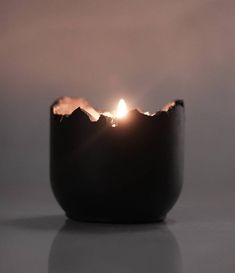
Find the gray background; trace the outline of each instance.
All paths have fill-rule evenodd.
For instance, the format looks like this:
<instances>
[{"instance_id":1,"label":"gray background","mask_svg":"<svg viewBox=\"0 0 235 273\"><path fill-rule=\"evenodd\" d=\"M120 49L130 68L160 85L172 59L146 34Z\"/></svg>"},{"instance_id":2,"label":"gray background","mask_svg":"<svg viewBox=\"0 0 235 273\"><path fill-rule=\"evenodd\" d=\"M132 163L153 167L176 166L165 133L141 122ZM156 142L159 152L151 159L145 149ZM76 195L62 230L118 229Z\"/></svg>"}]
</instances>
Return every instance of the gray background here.
<instances>
[{"instance_id":1,"label":"gray background","mask_svg":"<svg viewBox=\"0 0 235 273\"><path fill-rule=\"evenodd\" d=\"M75 245L75 252L80 253L83 260L79 267L74 261L69 262L71 271L92 272L96 270L85 266L91 263L98 264L97 270L101 272L125 272L144 272L143 268L154 271L157 267L164 268L164 262L156 265L157 253L150 261L146 258L168 247L176 264L172 272L232 272L235 268L235 218L234 214L235 180L234 170L235 150L234 104L235 100L234 53L235 44L234 31L235 20L234 13L235 1L137 1L110 1L106 0L92 1L66 1L0 0L0 7L0 144L0 211L1 217L0 272L32 272L66 272L62 265L64 255L52 250L66 244L77 240L60 236L58 230L65 221L63 213L54 200L49 185L49 105L58 97L64 95L87 98L95 107L113 110L119 98L124 97L131 106L153 112L175 98L185 99L186 109L185 177L184 189L179 201L169 215L167 226L160 228L154 225L150 228L143 227L132 233L128 229L105 232L107 227L78 227L79 246ZM126 249L130 249L131 257L114 260ZM113 249L106 241L121 242L118 250ZM93 250L100 246L92 255L84 253L84 248ZM134 250L145 246L147 250L142 253ZM57 269L55 264L57 260L62 261ZM125 238L126 234L130 235L133 241ZM59 238L53 245L53 237ZM161 243L154 245L154 240Z\"/></svg>"}]
</instances>

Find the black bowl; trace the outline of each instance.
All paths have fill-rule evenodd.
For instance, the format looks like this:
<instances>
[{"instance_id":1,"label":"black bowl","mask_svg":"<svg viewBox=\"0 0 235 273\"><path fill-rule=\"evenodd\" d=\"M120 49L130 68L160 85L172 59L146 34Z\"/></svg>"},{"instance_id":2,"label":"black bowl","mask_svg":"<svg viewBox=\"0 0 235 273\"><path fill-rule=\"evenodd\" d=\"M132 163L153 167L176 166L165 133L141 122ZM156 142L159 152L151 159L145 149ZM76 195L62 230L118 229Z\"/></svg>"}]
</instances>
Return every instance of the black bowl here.
<instances>
[{"instance_id":1,"label":"black bowl","mask_svg":"<svg viewBox=\"0 0 235 273\"><path fill-rule=\"evenodd\" d=\"M123 223L151 222L162 221L175 203L181 191L183 178L184 107L183 102L179 100L170 104L167 109L158 112L153 116L148 116L136 110L130 111L127 118L119 121L118 126L112 127L109 118L102 116L95 122L90 121L89 117L85 111L78 107L71 115L63 116L53 113L53 106L51 110L50 163L51 185L56 198L68 217L76 220Z\"/></svg>"}]
</instances>

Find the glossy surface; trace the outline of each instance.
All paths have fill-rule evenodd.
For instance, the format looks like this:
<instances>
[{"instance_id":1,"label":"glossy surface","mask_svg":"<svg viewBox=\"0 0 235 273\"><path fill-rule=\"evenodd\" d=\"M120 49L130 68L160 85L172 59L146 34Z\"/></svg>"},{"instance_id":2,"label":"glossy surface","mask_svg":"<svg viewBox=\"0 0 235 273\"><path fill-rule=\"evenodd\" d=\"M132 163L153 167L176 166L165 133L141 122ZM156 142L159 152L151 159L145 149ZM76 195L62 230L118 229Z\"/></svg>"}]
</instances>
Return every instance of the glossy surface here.
<instances>
[{"instance_id":1,"label":"glossy surface","mask_svg":"<svg viewBox=\"0 0 235 273\"><path fill-rule=\"evenodd\" d=\"M187 186L179 201L168 217L165 224L129 225L90 224L74 222L66 219L56 205L52 196L46 202L32 201L28 203L29 197L25 195L12 200L9 195L8 202L2 197L0 232L0 269L1 273L50 272L64 273L75 272L138 272L178 272L193 273L208 272L229 273L235 270L234 254L235 250L235 231L234 202L231 198L233 193L218 188L211 193L206 187L202 190Z\"/></svg>"}]
</instances>

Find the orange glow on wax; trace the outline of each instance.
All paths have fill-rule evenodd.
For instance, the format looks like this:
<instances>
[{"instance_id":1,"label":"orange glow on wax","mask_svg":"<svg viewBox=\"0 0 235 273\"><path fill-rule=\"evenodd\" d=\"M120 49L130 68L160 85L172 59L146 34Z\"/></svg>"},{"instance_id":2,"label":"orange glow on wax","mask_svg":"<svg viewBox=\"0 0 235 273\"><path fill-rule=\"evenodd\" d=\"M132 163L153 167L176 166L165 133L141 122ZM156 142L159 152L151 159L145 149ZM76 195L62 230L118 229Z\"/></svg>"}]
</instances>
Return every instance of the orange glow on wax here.
<instances>
[{"instance_id":1,"label":"orange glow on wax","mask_svg":"<svg viewBox=\"0 0 235 273\"><path fill-rule=\"evenodd\" d=\"M127 110L128 112L126 102L125 103L124 99L120 99L119 103L118 104L117 109L116 116L118 119L123 118L127 115Z\"/></svg>"}]
</instances>

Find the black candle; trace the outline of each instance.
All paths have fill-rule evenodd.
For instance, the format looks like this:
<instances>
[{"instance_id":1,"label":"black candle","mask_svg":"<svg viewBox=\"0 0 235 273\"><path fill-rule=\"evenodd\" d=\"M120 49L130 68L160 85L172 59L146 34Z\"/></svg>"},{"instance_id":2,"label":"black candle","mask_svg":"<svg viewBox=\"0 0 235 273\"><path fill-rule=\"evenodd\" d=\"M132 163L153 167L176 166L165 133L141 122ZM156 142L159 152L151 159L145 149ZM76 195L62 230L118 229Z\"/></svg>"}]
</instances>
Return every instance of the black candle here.
<instances>
[{"instance_id":1,"label":"black candle","mask_svg":"<svg viewBox=\"0 0 235 273\"><path fill-rule=\"evenodd\" d=\"M160 221L164 219L167 213L174 205L181 191L183 178L183 150L184 128L184 105L182 100L174 101L153 115L147 115L135 109L128 112L125 117L100 114L82 99L63 98L54 103L51 108L51 143L50 162L51 185L56 198L68 217L77 220L127 223Z\"/></svg>"}]
</instances>

